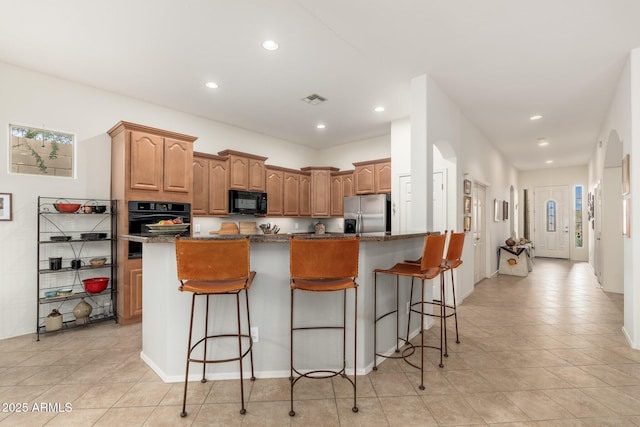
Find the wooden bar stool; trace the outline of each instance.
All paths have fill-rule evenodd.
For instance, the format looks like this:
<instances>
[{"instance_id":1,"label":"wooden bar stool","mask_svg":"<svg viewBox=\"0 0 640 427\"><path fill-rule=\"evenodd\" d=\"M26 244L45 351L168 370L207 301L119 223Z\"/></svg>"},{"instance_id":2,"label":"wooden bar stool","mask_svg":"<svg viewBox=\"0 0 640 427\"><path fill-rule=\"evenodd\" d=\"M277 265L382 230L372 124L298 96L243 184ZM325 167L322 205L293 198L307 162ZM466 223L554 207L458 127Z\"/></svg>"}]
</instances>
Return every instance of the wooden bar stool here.
<instances>
[{"instance_id":1,"label":"wooden bar stool","mask_svg":"<svg viewBox=\"0 0 640 427\"><path fill-rule=\"evenodd\" d=\"M439 304L439 313L425 313L425 304L432 304L432 301L425 301L425 280L430 280L440 276L441 286L442 290L444 277L440 274L444 271L442 264L444 250L446 239L446 233L444 234L426 234L422 257L419 263L401 262L388 269L378 269L374 270L374 282L378 273L402 276L411 277L411 286L410 309L407 330L407 339L409 333L411 314L416 313L420 315L421 344L417 346L412 345L408 348L420 347L421 351L420 366L416 366L405 357L405 361L415 367L420 369L421 373L420 389L424 390L424 347L440 349L440 366L443 367L443 353L445 348L443 332L447 329L443 327L446 314L444 305ZM425 316L439 317L441 322L440 347L428 346L424 344L424 334L423 329ZM419 279L422 285L421 300L418 302L412 302L413 289L414 279ZM420 305L419 311L413 306ZM376 331L374 322L374 336Z\"/></svg>"},{"instance_id":2,"label":"wooden bar stool","mask_svg":"<svg viewBox=\"0 0 640 427\"><path fill-rule=\"evenodd\" d=\"M238 361L240 370L241 414L246 414L243 381L243 360L246 355L250 354L251 370L251 380L255 381L253 360L248 292L256 273L250 270L249 252L250 248L249 238L219 239L180 239L178 235L175 242L178 279L182 284L178 289L182 292L193 292L192 299L183 402L181 417L186 417L186 401L190 362L203 363L202 382L206 382L206 364L211 363L221 363ZM209 300L212 295L234 295L236 300L237 333L208 335ZM224 359L207 359L207 341L212 340L230 338L237 338L238 356ZM196 296L206 296L204 337L192 344L193 322ZM243 290L245 295L247 322L247 333L243 334L241 329L240 294ZM193 351L203 343L203 358L192 357ZM243 351L243 339L249 342Z\"/></svg>"},{"instance_id":3,"label":"wooden bar stool","mask_svg":"<svg viewBox=\"0 0 640 427\"><path fill-rule=\"evenodd\" d=\"M348 380L353 386L354 396L352 411L358 412L356 397L357 389L357 287L359 244L359 237L333 239L329 238L317 238L305 239L293 237L290 242L290 285L291 289L290 312L291 319L290 328L290 357L291 407L289 415L294 417L295 413L293 406L294 386L302 378L321 379L334 377L339 375ZM294 367L294 332L299 331L320 329L342 330L342 366L335 370L324 369L302 372ZM328 325L296 327L294 323L294 297L295 291L322 292L332 292L343 291L343 317L341 326ZM354 371L353 380L346 376L346 292L349 288L354 290Z\"/></svg>"}]
</instances>

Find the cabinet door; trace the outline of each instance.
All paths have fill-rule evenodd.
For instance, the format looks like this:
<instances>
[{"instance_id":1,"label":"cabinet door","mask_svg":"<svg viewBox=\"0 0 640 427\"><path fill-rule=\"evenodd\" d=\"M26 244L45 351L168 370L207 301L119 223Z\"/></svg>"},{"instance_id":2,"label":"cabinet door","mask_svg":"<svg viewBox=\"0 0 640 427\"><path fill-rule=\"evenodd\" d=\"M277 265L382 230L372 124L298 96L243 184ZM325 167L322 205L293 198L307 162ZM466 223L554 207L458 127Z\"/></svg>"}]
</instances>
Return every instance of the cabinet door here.
<instances>
[{"instance_id":1,"label":"cabinet door","mask_svg":"<svg viewBox=\"0 0 640 427\"><path fill-rule=\"evenodd\" d=\"M228 209L229 167L228 160L223 160L209 159L209 187L209 213L215 215L228 215Z\"/></svg>"},{"instance_id":2,"label":"cabinet door","mask_svg":"<svg viewBox=\"0 0 640 427\"><path fill-rule=\"evenodd\" d=\"M354 189L353 174L348 174L350 175L343 175L342 177L343 191L343 197L347 197L355 195Z\"/></svg>"},{"instance_id":3,"label":"cabinet door","mask_svg":"<svg viewBox=\"0 0 640 427\"><path fill-rule=\"evenodd\" d=\"M331 202L330 197L330 172L327 170L316 170L311 172L311 217L330 217L330 206Z\"/></svg>"},{"instance_id":4,"label":"cabinet door","mask_svg":"<svg viewBox=\"0 0 640 427\"><path fill-rule=\"evenodd\" d=\"M129 271L129 288L128 317L142 316L142 268L134 268Z\"/></svg>"},{"instance_id":5,"label":"cabinet door","mask_svg":"<svg viewBox=\"0 0 640 427\"><path fill-rule=\"evenodd\" d=\"M153 135L136 131L131 131L130 138L130 188L136 190L161 191L163 187L162 183L164 147L163 138Z\"/></svg>"},{"instance_id":6,"label":"cabinet door","mask_svg":"<svg viewBox=\"0 0 640 427\"><path fill-rule=\"evenodd\" d=\"M331 176L331 212L330 210L331 216L343 216L343 183L342 176Z\"/></svg>"},{"instance_id":7,"label":"cabinet door","mask_svg":"<svg viewBox=\"0 0 640 427\"><path fill-rule=\"evenodd\" d=\"M273 170L267 169L266 173L267 205L267 215L283 215L283 182L284 172L280 170Z\"/></svg>"},{"instance_id":8,"label":"cabinet door","mask_svg":"<svg viewBox=\"0 0 640 427\"><path fill-rule=\"evenodd\" d=\"M375 186L376 184L375 193L391 193L391 162L383 162L381 163L375 163Z\"/></svg>"},{"instance_id":9,"label":"cabinet door","mask_svg":"<svg viewBox=\"0 0 640 427\"><path fill-rule=\"evenodd\" d=\"M265 192L265 185L265 165L263 160L252 159L248 159L249 167L249 182L248 187L249 191Z\"/></svg>"},{"instance_id":10,"label":"cabinet door","mask_svg":"<svg viewBox=\"0 0 640 427\"><path fill-rule=\"evenodd\" d=\"M193 161L193 192L192 213L195 215L205 215L209 213L209 159L199 158L194 156Z\"/></svg>"},{"instance_id":11,"label":"cabinet door","mask_svg":"<svg viewBox=\"0 0 640 427\"><path fill-rule=\"evenodd\" d=\"M300 216L311 216L311 182L310 175L304 174L300 174L299 192L298 207Z\"/></svg>"},{"instance_id":12,"label":"cabinet door","mask_svg":"<svg viewBox=\"0 0 640 427\"><path fill-rule=\"evenodd\" d=\"M286 216L295 216L299 215L300 180L300 175L294 173L284 172L284 193L283 214Z\"/></svg>"},{"instance_id":13,"label":"cabinet door","mask_svg":"<svg viewBox=\"0 0 640 427\"><path fill-rule=\"evenodd\" d=\"M247 158L245 157L234 155L229 155L229 184L231 189L244 190L248 190L249 182L249 163Z\"/></svg>"},{"instance_id":14,"label":"cabinet door","mask_svg":"<svg viewBox=\"0 0 640 427\"><path fill-rule=\"evenodd\" d=\"M369 164L361 165L355 167L354 175L355 179L356 194L371 194L375 193L375 173L374 169L375 167L373 163Z\"/></svg>"},{"instance_id":15,"label":"cabinet door","mask_svg":"<svg viewBox=\"0 0 640 427\"><path fill-rule=\"evenodd\" d=\"M163 185L164 191L178 192L183 193L189 193L192 191L193 179L193 163L193 148L191 143L173 139L167 138L164 141L164 164Z\"/></svg>"}]
</instances>

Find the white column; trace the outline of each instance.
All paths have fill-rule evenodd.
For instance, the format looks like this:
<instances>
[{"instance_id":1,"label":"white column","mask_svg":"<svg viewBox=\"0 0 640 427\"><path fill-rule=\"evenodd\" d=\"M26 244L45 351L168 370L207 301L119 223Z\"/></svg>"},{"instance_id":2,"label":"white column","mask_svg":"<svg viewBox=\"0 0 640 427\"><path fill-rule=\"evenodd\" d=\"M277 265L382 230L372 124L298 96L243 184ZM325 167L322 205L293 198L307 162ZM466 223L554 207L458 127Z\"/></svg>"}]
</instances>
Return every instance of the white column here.
<instances>
[{"instance_id":1,"label":"white column","mask_svg":"<svg viewBox=\"0 0 640 427\"><path fill-rule=\"evenodd\" d=\"M433 166L432 162L433 144L428 139L428 134L427 130L428 122L428 75L422 75L412 79L411 84L411 142L410 146L411 156L411 172L412 202L411 231L419 232L430 231L433 224L433 215L431 207L431 202L433 191Z\"/></svg>"}]
</instances>

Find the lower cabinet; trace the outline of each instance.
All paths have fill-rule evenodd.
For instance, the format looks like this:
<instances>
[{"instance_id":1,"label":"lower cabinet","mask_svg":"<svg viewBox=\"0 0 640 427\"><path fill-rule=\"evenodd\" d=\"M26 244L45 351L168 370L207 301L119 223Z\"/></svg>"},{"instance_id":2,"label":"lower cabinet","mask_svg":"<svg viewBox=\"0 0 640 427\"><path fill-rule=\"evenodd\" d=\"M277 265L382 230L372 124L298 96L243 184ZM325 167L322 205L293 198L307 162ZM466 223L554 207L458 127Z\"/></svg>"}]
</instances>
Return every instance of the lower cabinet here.
<instances>
[{"instance_id":1,"label":"lower cabinet","mask_svg":"<svg viewBox=\"0 0 640 427\"><path fill-rule=\"evenodd\" d=\"M122 270L122 282L119 290L117 299L118 309L118 319L120 323L125 324L138 322L142 320L142 259L127 259L121 264Z\"/></svg>"},{"instance_id":2,"label":"lower cabinet","mask_svg":"<svg viewBox=\"0 0 640 427\"><path fill-rule=\"evenodd\" d=\"M142 267L129 270L129 287L128 291L129 301L129 310L128 310L130 317L136 318L142 316Z\"/></svg>"}]
</instances>

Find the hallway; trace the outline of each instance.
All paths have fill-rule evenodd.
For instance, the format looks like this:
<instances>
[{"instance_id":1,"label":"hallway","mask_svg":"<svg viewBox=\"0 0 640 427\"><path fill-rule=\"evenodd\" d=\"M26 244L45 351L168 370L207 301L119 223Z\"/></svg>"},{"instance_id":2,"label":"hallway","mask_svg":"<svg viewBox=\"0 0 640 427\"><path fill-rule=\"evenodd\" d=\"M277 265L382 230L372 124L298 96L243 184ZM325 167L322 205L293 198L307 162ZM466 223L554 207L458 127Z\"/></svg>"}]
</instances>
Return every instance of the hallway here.
<instances>
[{"instance_id":1,"label":"hallway","mask_svg":"<svg viewBox=\"0 0 640 427\"><path fill-rule=\"evenodd\" d=\"M425 392L418 389L419 373L404 362L386 360L375 373L358 377L359 413L352 413L346 380L302 381L296 389L296 418L288 416L288 379L259 379L247 384L250 395L246 416L239 415L239 393L237 381L190 382L189 417L179 418L183 384L164 384L140 359L140 325L122 327L109 323L43 337L39 344L32 335L0 341L0 403L12 402L45 403L71 403L70 413L46 412L22 414L0 412L0 426L143 425L222 425L407 426L504 425L513 426L640 426L640 351L630 349L621 332L623 295L602 293L587 263L536 258L533 272L528 277L500 276L482 281L459 308L461 344L450 343L450 354L443 369L437 367L438 355L434 349L426 353ZM438 330L429 330L429 339L435 340Z\"/></svg>"}]
</instances>

